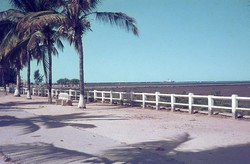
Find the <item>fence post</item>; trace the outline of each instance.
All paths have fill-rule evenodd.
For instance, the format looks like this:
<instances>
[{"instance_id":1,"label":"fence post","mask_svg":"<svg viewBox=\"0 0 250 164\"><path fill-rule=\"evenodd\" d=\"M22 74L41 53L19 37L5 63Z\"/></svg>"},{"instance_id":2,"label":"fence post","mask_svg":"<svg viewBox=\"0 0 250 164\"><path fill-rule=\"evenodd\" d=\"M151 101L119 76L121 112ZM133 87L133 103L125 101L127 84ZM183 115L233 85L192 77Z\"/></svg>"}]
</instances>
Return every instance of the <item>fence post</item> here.
<instances>
[{"instance_id":1,"label":"fence post","mask_svg":"<svg viewBox=\"0 0 250 164\"><path fill-rule=\"evenodd\" d=\"M56 99L58 96L58 88L57 90L56 88L55 93Z\"/></svg>"},{"instance_id":2,"label":"fence post","mask_svg":"<svg viewBox=\"0 0 250 164\"><path fill-rule=\"evenodd\" d=\"M104 100L105 95L103 90L101 93L102 93L102 103L104 103L104 102L105 98Z\"/></svg>"},{"instance_id":3,"label":"fence post","mask_svg":"<svg viewBox=\"0 0 250 164\"><path fill-rule=\"evenodd\" d=\"M171 94L171 111L174 112L175 106L175 95L173 94Z\"/></svg>"},{"instance_id":4,"label":"fence post","mask_svg":"<svg viewBox=\"0 0 250 164\"><path fill-rule=\"evenodd\" d=\"M238 106L238 100L237 99L238 95L232 95L232 116L235 120L236 119L238 118L238 114L237 110Z\"/></svg>"},{"instance_id":5,"label":"fence post","mask_svg":"<svg viewBox=\"0 0 250 164\"><path fill-rule=\"evenodd\" d=\"M123 94L124 93L120 92L120 105L123 105Z\"/></svg>"},{"instance_id":6,"label":"fence post","mask_svg":"<svg viewBox=\"0 0 250 164\"><path fill-rule=\"evenodd\" d=\"M146 101L146 97L145 93L142 93L142 106L145 110L146 106L146 102L144 101Z\"/></svg>"},{"instance_id":7,"label":"fence post","mask_svg":"<svg viewBox=\"0 0 250 164\"><path fill-rule=\"evenodd\" d=\"M189 110L189 114L193 114L193 111L192 106L194 101L193 97L193 93L189 93L188 96L188 100L189 104L188 102L189 106L188 104Z\"/></svg>"},{"instance_id":8,"label":"fence post","mask_svg":"<svg viewBox=\"0 0 250 164\"><path fill-rule=\"evenodd\" d=\"M55 91L54 93L55 89L52 89L52 99L55 95Z\"/></svg>"},{"instance_id":9,"label":"fence post","mask_svg":"<svg viewBox=\"0 0 250 164\"><path fill-rule=\"evenodd\" d=\"M74 90L74 100L77 100L77 90Z\"/></svg>"},{"instance_id":10,"label":"fence post","mask_svg":"<svg viewBox=\"0 0 250 164\"><path fill-rule=\"evenodd\" d=\"M113 94L111 90L110 93L110 104L113 104Z\"/></svg>"},{"instance_id":11,"label":"fence post","mask_svg":"<svg viewBox=\"0 0 250 164\"><path fill-rule=\"evenodd\" d=\"M209 116L213 115L213 111L212 108L214 105L214 101L212 97L214 97L212 95L208 95L208 114Z\"/></svg>"},{"instance_id":12,"label":"fence post","mask_svg":"<svg viewBox=\"0 0 250 164\"><path fill-rule=\"evenodd\" d=\"M32 88L32 94L35 95L35 88Z\"/></svg>"},{"instance_id":13,"label":"fence post","mask_svg":"<svg viewBox=\"0 0 250 164\"><path fill-rule=\"evenodd\" d=\"M74 90L69 89L69 94L70 98L73 97L72 91Z\"/></svg>"},{"instance_id":14,"label":"fence post","mask_svg":"<svg viewBox=\"0 0 250 164\"><path fill-rule=\"evenodd\" d=\"M159 106L160 96L159 97L160 92L156 92L155 94L156 106L156 110L159 110Z\"/></svg>"},{"instance_id":15,"label":"fence post","mask_svg":"<svg viewBox=\"0 0 250 164\"><path fill-rule=\"evenodd\" d=\"M94 90L94 102L98 101L97 100L97 90Z\"/></svg>"},{"instance_id":16,"label":"fence post","mask_svg":"<svg viewBox=\"0 0 250 164\"><path fill-rule=\"evenodd\" d=\"M134 96L134 92L130 92L130 102L131 106L134 106L134 100L133 102Z\"/></svg>"}]
</instances>

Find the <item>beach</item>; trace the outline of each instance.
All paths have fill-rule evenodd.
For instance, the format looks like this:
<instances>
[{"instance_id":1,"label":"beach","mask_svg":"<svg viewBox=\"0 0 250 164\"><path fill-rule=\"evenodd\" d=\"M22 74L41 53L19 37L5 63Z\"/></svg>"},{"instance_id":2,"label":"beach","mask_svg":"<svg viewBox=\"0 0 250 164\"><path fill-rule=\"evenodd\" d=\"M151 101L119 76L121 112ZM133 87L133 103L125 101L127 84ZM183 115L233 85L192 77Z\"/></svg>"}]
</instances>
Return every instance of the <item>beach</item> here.
<instances>
[{"instance_id":1,"label":"beach","mask_svg":"<svg viewBox=\"0 0 250 164\"><path fill-rule=\"evenodd\" d=\"M26 96L16 97L10 94L6 96L1 93L0 100L0 144L1 158L0 163L71 163L174 163L178 164L219 163L235 164L244 163L250 163L250 122L245 120L235 120L229 117L221 117L198 114L191 115L187 113L179 112L171 112L163 110L158 111L150 109L143 109L139 107L133 107L106 104L94 103L87 104L87 109L78 109L75 101L72 106L64 106L52 104L47 104L47 98L33 96L31 100L26 100Z\"/></svg>"},{"instance_id":2,"label":"beach","mask_svg":"<svg viewBox=\"0 0 250 164\"><path fill-rule=\"evenodd\" d=\"M141 83L137 82L139 83L106 83L86 84L86 89L89 90L100 90L124 92L138 92L153 93L158 92L166 94L185 94L192 93L198 95L208 95L227 96L231 96L232 94L236 94L239 96L246 97L250 97L250 83L248 82L206 82L192 82L194 83L188 82L183 82L163 83L159 83L161 82L155 83L149 83L143 82L145 83Z\"/></svg>"}]
</instances>

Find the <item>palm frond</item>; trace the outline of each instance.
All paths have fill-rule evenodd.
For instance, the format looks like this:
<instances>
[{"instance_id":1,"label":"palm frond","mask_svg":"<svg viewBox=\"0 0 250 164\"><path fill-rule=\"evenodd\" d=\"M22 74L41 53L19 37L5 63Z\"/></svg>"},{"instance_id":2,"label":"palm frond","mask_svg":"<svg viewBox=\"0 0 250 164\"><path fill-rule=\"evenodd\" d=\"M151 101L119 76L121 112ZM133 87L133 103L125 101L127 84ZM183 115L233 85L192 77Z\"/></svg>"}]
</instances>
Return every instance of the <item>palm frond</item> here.
<instances>
[{"instance_id":1,"label":"palm frond","mask_svg":"<svg viewBox=\"0 0 250 164\"><path fill-rule=\"evenodd\" d=\"M78 4L77 0L69 0L65 5L64 14L66 14L69 19L72 20L77 20L81 13L81 7L79 3Z\"/></svg>"},{"instance_id":2,"label":"palm frond","mask_svg":"<svg viewBox=\"0 0 250 164\"><path fill-rule=\"evenodd\" d=\"M134 18L130 17L123 13L119 12L120 13L114 12L96 12L92 14L96 14L96 19L102 22L112 24L110 25L115 25L121 28L125 28L128 32L132 31L134 35L138 36L139 34L138 28L137 28L136 24L136 20Z\"/></svg>"},{"instance_id":3,"label":"palm frond","mask_svg":"<svg viewBox=\"0 0 250 164\"><path fill-rule=\"evenodd\" d=\"M97 8L97 5L101 3L101 1L99 0L80 0L80 3L82 11L87 12L89 12Z\"/></svg>"},{"instance_id":4,"label":"palm frond","mask_svg":"<svg viewBox=\"0 0 250 164\"><path fill-rule=\"evenodd\" d=\"M38 0L31 0L33 1L29 0L9 0L12 6L18 9L21 9L22 11L29 12L35 12L37 7L37 3L41 1L40 0L36 1Z\"/></svg>"},{"instance_id":5,"label":"palm frond","mask_svg":"<svg viewBox=\"0 0 250 164\"><path fill-rule=\"evenodd\" d=\"M49 64L49 60L47 48L45 45L40 45L42 46L37 46L36 48L32 50L35 55L36 53L37 59L36 57L37 61L37 64L42 63L44 74L46 84L48 84L48 80Z\"/></svg>"},{"instance_id":6,"label":"palm frond","mask_svg":"<svg viewBox=\"0 0 250 164\"><path fill-rule=\"evenodd\" d=\"M12 6L23 11L28 12L34 12L43 11L51 9L56 9L62 6L64 2L64 0L9 0Z\"/></svg>"},{"instance_id":7,"label":"palm frond","mask_svg":"<svg viewBox=\"0 0 250 164\"><path fill-rule=\"evenodd\" d=\"M56 41L56 45L62 52L64 48L64 46L61 40L59 39L57 39Z\"/></svg>"},{"instance_id":8,"label":"palm frond","mask_svg":"<svg viewBox=\"0 0 250 164\"><path fill-rule=\"evenodd\" d=\"M92 31L90 22L85 18L85 19L80 20L80 22L79 22L83 32L84 33L87 31Z\"/></svg>"},{"instance_id":9,"label":"palm frond","mask_svg":"<svg viewBox=\"0 0 250 164\"><path fill-rule=\"evenodd\" d=\"M14 29L10 29L5 35L2 39L0 46L0 59L6 55L6 53L5 52L14 47L17 43L13 45L13 40L18 39L18 38L19 37L15 36L14 31ZM12 44L10 44L11 42Z\"/></svg>"},{"instance_id":10,"label":"palm frond","mask_svg":"<svg viewBox=\"0 0 250 164\"><path fill-rule=\"evenodd\" d=\"M21 50L19 49L28 42L25 40L20 40L16 33L15 29L10 29L8 33L5 36L2 41L0 45L0 58L17 52Z\"/></svg>"},{"instance_id":11,"label":"palm frond","mask_svg":"<svg viewBox=\"0 0 250 164\"><path fill-rule=\"evenodd\" d=\"M65 23L66 21L66 17L53 11L43 11L42 12L30 13L28 14L17 24L17 28L19 32L19 36L26 36L38 30L41 30L47 26L60 26L60 25Z\"/></svg>"},{"instance_id":12,"label":"palm frond","mask_svg":"<svg viewBox=\"0 0 250 164\"><path fill-rule=\"evenodd\" d=\"M54 56L58 56L59 54L59 53L55 47L51 47L51 51Z\"/></svg>"},{"instance_id":13,"label":"palm frond","mask_svg":"<svg viewBox=\"0 0 250 164\"><path fill-rule=\"evenodd\" d=\"M45 39L45 37L41 31L36 31L36 32L32 34L27 45L27 50L31 50L35 48L37 46L39 46L39 43L44 41Z\"/></svg>"},{"instance_id":14,"label":"palm frond","mask_svg":"<svg viewBox=\"0 0 250 164\"><path fill-rule=\"evenodd\" d=\"M9 10L1 12L0 13L0 21L8 21L16 23L22 18L23 18L25 14L22 12L18 10L13 9L9 9Z\"/></svg>"},{"instance_id":15,"label":"palm frond","mask_svg":"<svg viewBox=\"0 0 250 164\"><path fill-rule=\"evenodd\" d=\"M23 9L23 5L20 0L9 0L12 6L19 9Z\"/></svg>"}]
</instances>

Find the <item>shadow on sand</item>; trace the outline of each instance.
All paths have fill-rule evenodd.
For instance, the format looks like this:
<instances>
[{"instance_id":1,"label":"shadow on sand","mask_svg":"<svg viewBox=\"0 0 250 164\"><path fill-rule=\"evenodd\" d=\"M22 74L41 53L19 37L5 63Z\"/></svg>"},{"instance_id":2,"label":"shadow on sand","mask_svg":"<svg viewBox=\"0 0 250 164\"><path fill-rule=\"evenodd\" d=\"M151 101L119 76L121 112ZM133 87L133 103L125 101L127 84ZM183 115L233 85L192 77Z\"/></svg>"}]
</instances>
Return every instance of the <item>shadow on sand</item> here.
<instances>
[{"instance_id":1,"label":"shadow on sand","mask_svg":"<svg viewBox=\"0 0 250 164\"><path fill-rule=\"evenodd\" d=\"M176 139L168 141L160 140L162 141L157 141L137 143L132 145L128 145L128 147L110 150L106 152L106 155L115 159L113 162L125 161L123 162L127 163L152 163L163 164L167 163L172 164L206 164L243 164L250 163L250 155L249 157L250 149L250 144L246 144L236 145L225 147L220 147L208 150L190 151L178 151L177 147L186 142L187 142L193 139L186 133L176 137Z\"/></svg>"},{"instance_id":2,"label":"shadow on sand","mask_svg":"<svg viewBox=\"0 0 250 164\"><path fill-rule=\"evenodd\" d=\"M59 128L60 128L68 126L85 129L86 128L95 128L96 126L92 124L80 123L76 123L76 122L84 120L84 121L97 120L105 120L109 121L118 120L123 120L125 119L116 118L112 118L112 116L106 115L87 115L87 116L81 113L78 113L74 114L68 114L52 116L48 115L39 116L24 118L18 118L14 116L8 115L0 116L0 127L13 126L17 126L22 128L22 135L32 133L38 130L42 127L45 127L46 129Z\"/></svg>"},{"instance_id":3,"label":"shadow on sand","mask_svg":"<svg viewBox=\"0 0 250 164\"><path fill-rule=\"evenodd\" d=\"M52 144L49 144L40 142L38 143L14 145L12 145L0 146L1 149L7 157L11 162L30 164L48 163L52 164L55 163L61 164L74 163L111 163L108 159L81 152L56 147Z\"/></svg>"},{"instance_id":4,"label":"shadow on sand","mask_svg":"<svg viewBox=\"0 0 250 164\"><path fill-rule=\"evenodd\" d=\"M99 155L89 154L84 152L80 152L63 148L56 147L52 144L42 143L22 144L18 145L10 145L0 146L1 150L13 161L20 163L30 164L37 163L107 163L129 163L133 164L136 163L140 163L175 164L198 164L202 163L209 164L211 163L216 164L244 164L249 163L250 159L249 155L250 149L250 144L230 146L228 147L221 147L210 150L204 150L196 152L183 152L175 150L177 147L191 139L187 133L176 137L176 139L168 141L160 140L162 141L155 141L138 143L130 145L126 145L109 150L103 152L101 156Z\"/></svg>"}]
</instances>

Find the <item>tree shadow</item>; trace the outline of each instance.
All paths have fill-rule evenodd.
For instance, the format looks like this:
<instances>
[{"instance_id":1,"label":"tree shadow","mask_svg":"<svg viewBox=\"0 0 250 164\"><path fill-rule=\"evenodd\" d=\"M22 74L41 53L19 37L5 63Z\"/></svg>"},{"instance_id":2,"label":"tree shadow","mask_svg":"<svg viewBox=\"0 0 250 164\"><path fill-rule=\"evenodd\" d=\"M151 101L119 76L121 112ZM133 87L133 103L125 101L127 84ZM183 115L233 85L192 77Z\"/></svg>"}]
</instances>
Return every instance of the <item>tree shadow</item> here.
<instances>
[{"instance_id":1,"label":"tree shadow","mask_svg":"<svg viewBox=\"0 0 250 164\"><path fill-rule=\"evenodd\" d=\"M217 164L243 164L250 163L250 143L246 144L234 145L226 147L218 147L213 149L205 150L191 151L193 150L187 151L181 151L175 148L188 141L192 140L187 132L182 135L178 136L172 140L165 140L145 142L128 145L110 150L104 153L110 158L113 159L113 162L136 163L143 163L172 164L212 164L210 163Z\"/></svg>"},{"instance_id":2,"label":"tree shadow","mask_svg":"<svg viewBox=\"0 0 250 164\"><path fill-rule=\"evenodd\" d=\"M48 115L37 116L24 118L20 118L13 116L8 115L0 116L0 127L15 126L21 127L22 131L21 135L32 133L38 130L42 127L47 128L45 129L62 128L68 126L74 127L80 129L93 128L97 127L96 126L92 124L82 123L79 121L102 120L112 121L115 120L125 120L118 118L114 118L114 116L108 115L85 115L81 113L76 113L72 114L68 114L52 116Z\"/></svg>"},{"instance_id":3,"label":"tree shadow","mask_svg":"<svg viewBox=\"0 0 250 164\"><path fill-rule=\"evenodd\" d=\"M3 151L5 155L11 162L18 163L32 164L37 163L35 164L44 163L58 163L62 164L73 163L106 163L108 164L112 162L105 157L101 157L82 152L56 147L52 144L42 143L43 142L38 142L36 143L28 143L17 145L10 145L0 146L1 150Z\"/></svg>"},{"instance_id":4,"label":"tree shadow","mask_svg":"<svg viewBox=\"0 0 250 164\"><path fill-rule=\"evenodd\" d=\"M10 111L14 109L14 110L23 109L36 109L38 108L30 107L26 107L28 106L23 107L21 106L28 105L39 105L48 104L44 102L28 102L16 101L14 102L10 102L0 103L0 109L1 113L3 111Z\"/></svg>"},{"instance_id":5,"label":"tree shadow","mask_svg":"<svg viewBox=\"0 0 250 164\"><path fill-rule=\"evenodd\" d=\"M250 150L250 144L235 145L226 147L219 147L212 149L207 150L191 151L193 150L181 151L175 148L177 148L186 142L192 140L187 132L183 134L175 137L175 139L167 140L153 141L137 143L128 145L124 144L122 146L102 152L100 155L92 154L85 152L81 152L64 148L55 147L53 144L44 143L40 142L32 143L26 143L15 145L4 145L0 146L0 149L12 162L29 164L38 163L61 163L107 163L105 164L114 163L127 163L132 164L136 163L169 164L212 164L245 164L250 162L250 158L249 154Z\"/></svg>"},{"instance_id":6,"label":"tree shadow","mask_svg":"<svg viewBox=\"0 0 250 164\"><path fill-rule=\"evenodd\" d=\"M28 134L36 131L40 129L40 127L31 121L32 120L22 118L18 118L14 116L10 116L6 115L4 116L0 116L0 127L15 126L21 127L23 128L22 131L22 135Z\"/></svg>"},{"instance_id":7,"label":"tree shadow","mask_svg":"<svg viewBox=\"0 0 250 164\"><path fill-rule=\"evenodd\" d=\"M104 153L110 158L114 159L114 162L136 163L158 163L156 164L163 163L171 163L176 164L183 163L178 161L172 157L168 155L167 154L183 143L188 142L186 141L192 140L191 139L188 133L184 133L183 135L177 136L172 140L168 140L154 141L138 143L124 146L117 149L109 150Z\"/></svg>"}]
</instances>

